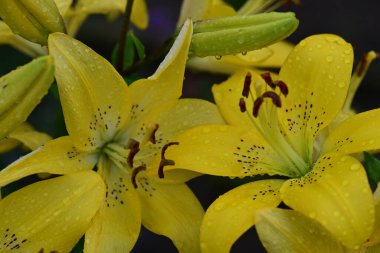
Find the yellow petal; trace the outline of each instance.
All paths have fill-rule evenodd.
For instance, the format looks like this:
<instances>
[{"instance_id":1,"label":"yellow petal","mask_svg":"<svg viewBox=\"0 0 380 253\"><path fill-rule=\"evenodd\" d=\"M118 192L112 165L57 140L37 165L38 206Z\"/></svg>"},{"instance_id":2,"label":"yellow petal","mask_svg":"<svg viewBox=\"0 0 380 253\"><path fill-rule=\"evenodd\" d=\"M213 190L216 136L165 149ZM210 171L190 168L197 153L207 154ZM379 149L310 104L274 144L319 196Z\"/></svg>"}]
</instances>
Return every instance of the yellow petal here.
<instances>
[{"instance_id":1,"label":"yellow petal","mask_svg":"<svg viewBox=\"0 0 380 253\"><path fill-rule=\"evenodd\" d=\"M211 8L212 4L212 0L184 0L182 3L181 7L180 16L178 22L178 26L180 26L185 22L187 18L189 18L193 20L199 20L204 19L208 10Z\"/></svg>"},{"instance_id":2,"label":"yellow petal","mask_svg":"<svg viewBox=\"0 0 380 253\"><path fill-rule=\"evenodd\" d=\"M47 92L49 87L53 80L54 74L54 67L52 62L52 58L48 56L39 58L15 70L0 78L0 114L1 118L0 123L0 138L5 136L25 120Z\"/></svg>"},{"instance_id":3,"label":"yellow petal","mask_svg":"<svg viewBox=\"0 0 380 253\"><path fill-rule=\"evenodd\" d=\"M216 1L214 0L213 3L208 10L203 18L204 19L221 18L235 15L236 13L235 9L222 1Z\"/></svg>"},{"instance_id":4,"label":"yellow petal","mask_svg":"<svg viewBox=\"0 0 380 253\"><path fill-rule=\"evenodd\" d=\"M214 99L223 117L228 124L241 127L246 127L249 129L254 129L255 128L250 119L247 112L243 113L240 110L239 102L242 97L242 93L246 76L249 72L251 75L251 83L254 84L258 81L263 82L260 76L250 70L246 69L242 69L231 76L228 80L224 82L219 85L214 85L212 88ZM246 107L249 111L253 107L253 103L251 99L246 99Z\"/></svg>"},{"instance_id":5,"label":"yellow petal","mask_svg":"<svg viewBox=\"0 0 380 253\"><path fill-rule=\"evenodd\" d=\"M38 173L67 174L84 170L91 170L97 161L97 154L83 153L79 152L72 143L71 138L66 136L47 142L45 146L17 160L4 169L0 171L0 186L3 186L9 183L30 175Z\"/></svg>"},{"instance_id":6,"label":"yellow petal","mask_svg":"<svg viewBox=\"0 0 380 253\"><path fill-rule=\"evenodd\" d=\"M327 34L310 36L297 45L289 56L281 69L279 79L283 81L288 85L289 93L287 97L282 99L284 107L279 110L280 120L287 123L284 127L287 136L294 147L305 161L311 161L312 155L313 142L316 135L332 121L341 108L346 97L351 75L353 59L353 53L351 45L346 42L338 36Z\"/></svg>"},{"instance_id":7,"label":"yellow petal","mask_svg":"<svg viewBox=\"0 0 380 253\"><path fill-rule=\"evenodd\" d=\"M165 158L175 161L175 166L165 166L164 171L175 169L186 169L206 174L224 176L241 177L260 174L268 174L289 175L288 169L284 164L281 157L258 135L245 129L231 126L208 125L198 127L191 129L176 137L171 141L179 142L179 145L169 147L165 153ZM159 159L154 161L159 165Z\"/></svg>"},{"instance_id":8,"label":"yellow petal","mask_svg":"<svg viewBox=\"0 0 380 253\"><path fill-rule=\"evenodd\" d=\"M106 197L85 236L85 245L84 252L93 253L101 253L108 252L119 253L130 252L137 240L140 231L141 223L141 213L139 200L136 192L131 183L130 176L121 171L110 162L103 164L99 164L101 173L106 185Z\"/></svg>"},{"instance_id":9,"label":"yellow petal","mask_svg":"<svg viewBox=\"0 0 380 253\"><path fill-rule=\"evenodd\" d=\"M195 196L185 184L172 185L166 184L161 184L148 179L142 172L137 177L137 191L140 197L142 212L142 220L144 227L157 234L163 235L170 238L180 253L195 253L200 252L199 233L201 221L203 217L204 212L202 207Z\"/></svg>"},{"instance_id":10,"label":"yellow petal","mask_svg":"<svg viewBox=\"0 0 380 253\"><path fill-rule=\"evenodd\" d=\"M345 154L349 153L353 153L370 150L375 150L380 148L380 134L378 130L380 123L380 109L377 109L369 111L363 113L357 114L351 117L344 121L333 130L329 135L326 141L323 146L322 152L325 153L333 151Z\"/></svg>"},{"instance_id":11,"label":"yellow petal","mask_svg":"<svg viewBox=\"0 0 380 253\"><path fill-rule=\"evenodd\" d=\"M319 223L295 211L274 208L272 209L265 209L259 210L256 214L256 229L259 235L261 241L268 252L297 253L307 253L326 252L342 253L346 252L341 244Z\"/></svg>"},{"instance_id":12,"label":"yellow petal","mask_svg":"<svg viewBox=\"0 0 380 253\"><path fill-rule=\"evenodd\" d=\"M15 148L19 145L20 145L20 142L15 139L13 139L5 137L6 138L1 139L0 142L0 153L4 153L9 151Z\"/></svg>"},{"instance_id":13,"label":"yellow petal","mask_svg":"<svg viewBox=\"0 0 380 253\"><path fill-rule=\"evenodd\" d=\"M144 131L143 129L152 124L157 124L158 128L155 134L156 143L148 142L142 146L140 152L137 153L134 160L139 164L145 164L149 165L152 159L156 156L160 156L163 146L168 143L177 135L193 127L205 124L224 124L224 122L220 115L216 106L210 102L198 99L180 99L174 106L163 112L159 107L157 112L153 111L145 116L147 117L134 128L139 132L135 133L136 137L143 135ZM191 173L188 171L181 171L181 173L177 169L175 173L167 173L163 181L169 183L180 182L184 182L200 174L196 173ZM157 177L157 166L150 169L148 165L149 176Z\"/></svg>"},{"instance_id":14,"label":"yellow petal","mask_svg":"<svg viewBox=\"0 0 380 253\"><path fill-rule=\"evenodd\" d=\"M222 195L208 208L201 226L201 245L203 253L228 253L235 241L256 222L255 212L263 208L275 207L282 201L279 197L279 189L284 181L280 180L263 180L246 184L238 187Z\"/></svg>"},{"instance_id":15,"label":"yellow petal","mask_svg":"<svg viewBox=\"0 0 380 253\"><path fill-rule=\"evenodd\" d=\"M116 0L112 1L94 0L80 0L75 8L75 15L90 14L107 14L115 12L124 12L126 6L127 0ZM141 29L145 29L148 24L148 14L145 0L134 0L133 7L131 15L131 20L135 25Z\"/></svg>"},{"instance_id":16,"label":"yellow petal","mask_svg":"<svg viewBox=\"0 0 380 253\"><path fill-rule=\"evenodd\" d=\"M129 119L129 114L131 105L129 95L128 88L123 79L116 71L109 62L85 45L66 35L57 33L49 36L49 47L50 53L54 58L56 66L56 77L67 128L70 135L78 148L82 150L93 150L113 138L115 134Z\"/></svg>"},{"instance_id":17,"label":"yellow petal","mask_svg":"<svg viewBox=\"0 0 380 253\"><path fill-rule=\"evenodd\" d=\"M154 75L153 75L147 79L141 79L135 82L130 86L132 95L131 99L133 102L133 106L131 114L131 119L137 121L146 113L158 106L172 100L176 101L182 95L182 85L183 83L185 66L187 58L189 45L191 40L192 30L192 22L187 21L184 25L174 44L164 60L160 65Z\"/></svg>"},{"instance_id":18,"label":"yellow petal","mask_svg":"<svg viewBox=\"0 0 380 253\"><path fill-rule=\"evenodd\" d=\"M24 145L31 150L35 150L36 149L47 142L47 141L51 140L51 138L48 134L34 130L32 126L28 123L24 123L21 125L12 132L10 133L9 137L19 141L20 142Z\"/></svg>"},{"instance_id":19,"label":"yellow petal","mask_svg":"<svg viewBox=\"0 0 380 253\"><path fill-rule=\"evenodd\" d=\"M105 190L104 185L100 177L94 172L88 171L68 175L36 183L28 186L8 196L4 199L0 201L0 214L2 218L0 220L0 251L5 252L15 251L20 252L69 252L75 245L87 229L90 224L92 218L95 214L103 199Z\"/></svg>"},{"instance_id":20,"label":"yellow petal","mask_svg":"<svg viewBox=\"0 0 380 253\"><path fill-rule=\"evenodd\" d=\"M287 181L281 189L281 195L285 204L307 216L316 220L326 227L329 231L347 247L357 249L362 243L366 241L373 231L374 221L374 205L365 170L359 161L349 156L340 156L336 154L329 154L320 158L314 166L313 170L303 177L299 179L292 179Z\"/></svg>"},{"instance_id":21,"label":"yellow petal","mask_svg":"<svg viewBox=\"0 0 380 253\"><path fill-rule=\"evenodd\" d=\"M380 188L380 184L378 184L378 186L374 194L375 208L375 220L374 231L373 233L365 244L367 246L373 246L377 244L378 244L378 247L380 247Z\"/></svg>"},{"instance_id":22,"label":"yellow petal","mask_svg":"<svg viewBox=\"0 0 380 253\"><path fill-rule=\"evenodd\" d=\"M290 53L293 49L294 45L290 43L285 41L281 41L281 42L276 43L266 47L266 50L269 50L273 53L268 57L264 58L263 60L256 63L255 64L256 67L267 68L274 68L281 67Z\"/></svg>"}]
</instances>

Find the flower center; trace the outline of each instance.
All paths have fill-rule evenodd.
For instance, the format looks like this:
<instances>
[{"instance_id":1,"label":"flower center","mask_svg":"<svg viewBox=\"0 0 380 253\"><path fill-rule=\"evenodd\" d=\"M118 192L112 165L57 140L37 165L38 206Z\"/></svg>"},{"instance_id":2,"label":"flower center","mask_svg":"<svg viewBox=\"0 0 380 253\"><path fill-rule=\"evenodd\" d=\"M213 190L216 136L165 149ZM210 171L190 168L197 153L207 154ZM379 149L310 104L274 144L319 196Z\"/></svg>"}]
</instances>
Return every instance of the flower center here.
<instances>
[{"instance_id":1,"label":"flower center","mask_svg":"<svg viewBox=\"0 0 380 253\"><path fill-rule=\"evenodd\" d=\"M272 147L283 159L292 175L296 176L302 176L309 172L310 167L294 149L288 141L280 123L279 122L277 113L277 109L282 107L281 97L286 97L289 91L287 85L283 82L279 80L273 81L270 73L264 73L261 76L265 83L265 84L257 80L252 86L252 76L248 72L245 78L242 94L242 98L239 100L239 104L241 112L246 113L255 127ZM250 112L247 109L247 104L246 99L250 98L253 103L253 107Z\"/></svg>"}]
</instances>

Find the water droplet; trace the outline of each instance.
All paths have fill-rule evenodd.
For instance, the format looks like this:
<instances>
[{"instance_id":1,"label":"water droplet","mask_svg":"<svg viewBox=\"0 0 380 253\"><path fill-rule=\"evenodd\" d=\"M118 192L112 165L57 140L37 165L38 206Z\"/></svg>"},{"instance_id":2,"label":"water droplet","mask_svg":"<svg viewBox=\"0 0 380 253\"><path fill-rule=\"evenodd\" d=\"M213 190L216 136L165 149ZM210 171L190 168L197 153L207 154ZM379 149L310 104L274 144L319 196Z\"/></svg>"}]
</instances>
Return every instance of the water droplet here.
<instances>
[{"instance_id":1,"label":"water droplet","mask_svg":"<svg viewBox=\"0 0 380 253\"><path fill-rule=\"evenodd\" d=\"M316 217L316 213L314 212L310 212L309 215L310 218L315 218Z\"/></svg>"},{"instance_id":2,"label":"water droplet","mask_svg":"<svg viewBox=\"0 0 380 253\"><path fill-rule=\"evenodd\" d=\"M307 44L304 40L300 42L300 46L302 47L307 46L305 45Z\"/></svg>"},{"instance_id":3,"label":"water droplet","mask_svg":"<svg viewBox=\"0 0 380 253\"><path fill-rule=\"evenodd\" d=\"M315 46L319 49L323 47L322 46L321 44L317 44L317 46Z\"/></svg>"},{"instance_id":4,"label":"water droplet","mask_svg":"<svg viewBox=\"0 0 380 253\"><path fill-rule=\"evenodd\" d=\"M343 187L344 186L347 186L348 185L348 181L346 180L342 182Z\"/></svg>"},{"instance_id":5,"label":"water droplet","mask_svg":"<svg viewBox=\"0 0 380 253\"><path fill-rule=\"evenodd\" d=\"M207 127L206 127L204 128L203 129L203 133L210 133L211 131L211 129Z\"/></svg>"},{"instance_id":6,"label":"water droplet","mask_svg":"<svg viewBox=\"0 0 380 253\"><path fill-rule=\"evenodd\" d=\"M241 54L244 56L247 55L247 51L243 51Z\"/></svg>"},{"instance_id":7,"label":"water droplet","mask_svg":"<svg viewBox=\"0 0 380 253\"><path fill-rule=\"evenodd\" d=\"M339 217L340 216L340 212L338 211L336 211L333 213L335 217Z\"/></svg>"},{"instance_id":8,"label":"water droplet","mask_svg":"<svg viewBox=\"0 0 380 253\"><path fill-rule=\"evenodd\" d=\"M374 144L375 141L373 140L369 140L369 144Z\"/></svg>"},{"instance_id":9,"label":"water droplet","mask_svg":"<svg viewBox=\"0 0 380 253\"><path fill-rule=\"evenodd\" d=\"M353 171L355 171L359 169L360 167L360 165L358 164L354 164L352 165L351 165L350 169Z\"/></svg>"},{"instance_id":10,"label":"water droplet","mask_svg":"<svg viewBox=\"0 0 380 253\"><path fill-rule=\"evenodd\" d=\"M338 85L338 87L343 88L346 86L344 82L339 82Z\"/></svg>"},{"instance_id":11,"label":"water droplet","mask_svg":"<svg viewBox=\"0 0 380 253\"><path fill-rule=\"evenodd\" d=\"M331 62L333 61L333 57L331 56L327 56L326 59L326 61L330 63Z\"/></svg>"},{"instance_id":12,"label":"water droplet","mask_svg":"<svg viewBox=\"0 0 380 253\"><path fill-rule=\"evenodd\" d=\"M218 55L220 56L215 56L216 61L217 60L221 60L222 58L222 56Z\"/></svg>"},{"instance_id":13,"label":"water droplet","mask_svg":"<svg viewBox=\"0 0 380 253\"><path fill-rule=\"evenodd\" d=\"M329 79L333 79L335 77L331 74L329 74L328 77Z\"/></svg>"},{"instance_id":14,"label":"water droplet","mask_svg":"<svg viewBox=\"0 0 380 253\"><path fill-rule=\"evenodd\" d=\"M351 50L346 50L343 52L347 55L349 55L351 52Z\"/></svg>"}]
</instances>

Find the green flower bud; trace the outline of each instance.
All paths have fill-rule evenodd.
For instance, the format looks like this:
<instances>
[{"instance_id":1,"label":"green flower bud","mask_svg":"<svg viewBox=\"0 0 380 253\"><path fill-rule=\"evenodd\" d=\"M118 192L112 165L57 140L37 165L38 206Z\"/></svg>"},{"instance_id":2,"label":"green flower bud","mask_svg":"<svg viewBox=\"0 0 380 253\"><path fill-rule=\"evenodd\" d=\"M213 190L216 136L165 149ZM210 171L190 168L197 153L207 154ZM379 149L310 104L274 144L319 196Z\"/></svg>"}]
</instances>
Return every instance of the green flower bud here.
<instances>
[{"instance_id":1,"label":"green flower bud","mask_svg":"<svg viewBox=\"0 0 380 253\"><path fill-rule=\"evenodd\" d=\"M298 21L293 13L281 13L273 12L254 15L239 15L223 18L200 21L195 21L193 36L190 48L190 54L201 57L210 56L219 56L237 54L259 49L272 44L285 38L295 31L298 26Z\"/></svg>"},{"instance_id":2,"label":"green flower bud","mask_svg":"<svg viewBox=\"0 0 380 253\"><path fill-rule=\"evenodd\" d=\"M54 78L54 66L52 56L44 56L46 57L41 57L11 72L0 78L0 139L7 135L12 131L20 124L26 120L29 115L47 92Z\"/></svg>"},{"instance_id":3,"label":"green flower bud","mask_svg":"<svg viewBox=\"0 0 380 253\"><path fill-rule=\"evenodd\" d=\"M11 28L13 32L23 37L28 40L44 45L47 45L47 38L50 33L57 32L65 32L65 27L64 22L54 1L55 0L0 0L0 16L7 25Z\"/></svg>"}]
</instances>

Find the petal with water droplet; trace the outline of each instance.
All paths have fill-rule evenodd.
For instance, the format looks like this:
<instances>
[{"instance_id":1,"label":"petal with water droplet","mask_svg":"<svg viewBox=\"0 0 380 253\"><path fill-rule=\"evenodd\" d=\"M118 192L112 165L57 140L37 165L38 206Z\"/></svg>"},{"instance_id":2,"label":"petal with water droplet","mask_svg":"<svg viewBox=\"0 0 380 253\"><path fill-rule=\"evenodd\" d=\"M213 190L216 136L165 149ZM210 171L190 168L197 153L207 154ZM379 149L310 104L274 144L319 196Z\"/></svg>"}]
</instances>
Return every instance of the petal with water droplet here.
<instances>
[{"instance_id":1,"label":"petal with water droplet","mask_svg":"<svg viewBox=\"0 0 380 253\"><path fill-rule=\"evenodd\" d=\"M365 170L359 161L349 156L341 156L338 154L328 154L318 159L312 171L301 178L288 180L281 189L281 196L285 204L307 216L316 220L326 227L332 234L346 246L353 249L357 249L361 244L365 242L372 233L374 225L374 203Z\"/></svg>"},{"instance_id":2,"label":"petal with water droplet","mask_svg":"<svg viewBox=\"0 0 380 253\"><path fill-rule=\"evenodd\" d=\"M256 222L255 212L263 208L276 207L281 201L279 197L279 189L284 180L261 180L240 186L220 196L207 210L201 228L201 247L203 253L229 253L234 242Z\"/></svg>"}]
</instances>

